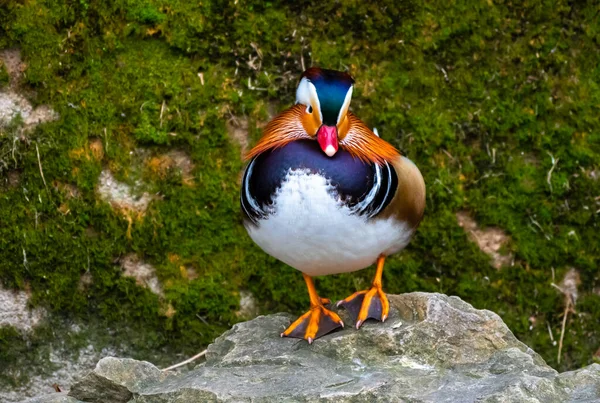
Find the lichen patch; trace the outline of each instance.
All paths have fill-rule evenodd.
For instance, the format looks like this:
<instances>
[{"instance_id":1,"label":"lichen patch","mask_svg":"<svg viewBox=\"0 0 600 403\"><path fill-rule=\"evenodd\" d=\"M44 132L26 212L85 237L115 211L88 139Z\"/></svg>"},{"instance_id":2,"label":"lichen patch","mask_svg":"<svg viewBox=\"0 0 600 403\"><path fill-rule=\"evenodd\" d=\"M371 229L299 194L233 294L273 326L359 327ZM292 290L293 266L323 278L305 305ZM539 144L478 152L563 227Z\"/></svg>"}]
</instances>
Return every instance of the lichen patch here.
<instances>
[{"instance_id":1,"label":"lichen patch","mask_svg":"<svg viewBox=\"0 0 600 403\"><path fill-rule=\"evenodd\" d=\"M47 105L40 105L31 112L28 117L24 119L24 128L26 131L32 129L38 125L44 123L56 120L59 118L59 114Z\"/></svg>"},{"instance_id":2,"label":"lichen patch","mask_svg":"<svg viewBox=\"0 0 600 403\"><path fill-rule=\"evenodd\" d=\"M237 316L244 319L249 319L254 318L259 315L259 311L258 304L255 298L251 292L244 290L240 290L240 309L236 313Z\"/></svg>"},{"instance_id":3,"label":"lichen patch","mask_svg":"<svg viewBox=\"0 0 600 403\"><path fill-rule=\"evenodd\" d=\"M4 92L0 90L0 127L9 125L19 114L24 121L28 119L32 113L33 109L28 100L20 94L10 91Z\"/></svg>"},{"instance_id":4,"label":"lichen patch","mask_svg":"<svg viewBox=\"0 0 600 403\"><path fill-rule=\"evenodd\" d=\"M104 169L100 175L97 191L101 199L109 203L115 208L126 210L133 210L139 212L146 211L150 203L155 197L146 192L140 194L135 192L133 187L125 183L116 180L110 170ZM142 183L137 183L136 187L140 187Z\"/></svg>"},{"instance_id":5,"label":"lichen patch","mask_svg":"<svg viewBox=\"0 0 600 403\"><path fill-rule=\"evenodd\" d=\"M45 316L44 310L40 308L29 309L28 303L29 297L25 291L13 291L5 289L0 286L0 326L12 326L22 331L31 331L34 327L40 323Z\"/></svg>"},{"instance_id":6,"label":"lichen patch","mask_svg":"<svg viewBox=\"0 0 600 403\"><path fill-rule=\"evenodd\" d=\"M164 296L162 286L156 275L155 267L143 261L135 254L130 254L121 259L121 268L122 266L124 276L134 278L137 284L148 289L153 293L159 296Z\"/></svg>"},{"instance_id":7,"label":"lichen patch","mask_svg":"<svg viewBox=\"0 0 600 403\"><path fill-rule=\"evenodd\" d=\"M9 86L5 89L0 91L0 127L9 125L14 119L20 116L23 122L22 130L27 131L31 130L41 123L57 120L59 116L53 109L46 105L41 105L36 108L33 107L27 98L18 91L18 86L22 73L26 66L22 63L19 50L17 49L11 49L0 51L0 59L3 63L9 75Z\"/></svg>"},{"instance_id":8,"label":"lichen patch","mask_svg":"<svg viewBox=\"0 0 600 403\"><path fill-rule=\"evenodd\" d=\"M511 264L513 260L513 255L509 253L502 253L501 248L509 243L510 238L502 229L495 227L491 227L483 229L479 227L475 220L465 211L456 213L458 224L467 232L469 239L476 243L482 251L491 257L493 266L498 269Z\"/></svg>"}]
</instances>

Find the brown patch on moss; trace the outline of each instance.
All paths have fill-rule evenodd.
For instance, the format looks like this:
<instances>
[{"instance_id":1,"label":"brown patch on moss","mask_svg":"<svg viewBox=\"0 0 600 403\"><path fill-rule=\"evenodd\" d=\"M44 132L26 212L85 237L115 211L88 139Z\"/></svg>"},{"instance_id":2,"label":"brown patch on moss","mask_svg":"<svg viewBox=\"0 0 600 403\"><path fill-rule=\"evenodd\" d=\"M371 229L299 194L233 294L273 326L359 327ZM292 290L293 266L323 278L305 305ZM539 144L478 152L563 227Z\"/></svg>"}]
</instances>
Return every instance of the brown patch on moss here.
<instances>
[{"instance_id":1,"label":"brown patch on moss","mask_svg":"<svg viewBox=\"0 0 600 403\"><path fill-rule=\"evenodd\" d=\"M168 318L172 318L176 313L178 311L176 311L171 303L168 303L166 306L161 309L161 314Z\"/></svg>"},{"instance_id":2,"label":"brown patch on moss","mask_svg":"<svg viewBox=\"0 0 600 403\"><path fill-rule=\"evenodd\" d=\"M85 146L70 150L69 153L69 157L74 160L85 160L89 161L93 159L97 161L101 161L104 157L105 153L103 144L101 139L97 138L92 138Z\"/></svg>"},{"instance_id":3,"label":"brown patch on moss","mask_svg":"<svg viewBox=\"0 0 600 403\"><path fill-rule=\"evenodd\" d=\"M80 147L80 148L73 149L69 151L69 157L74 160L81 160L85 155L87 158L87 154L86 151L84 147Z\"/></svg>"},{"instance_id":4,"label":"brown patch on moss","mask_svg":"<svg viewBox=\"0 0 600 403\"><path fill-rule=\"evenodd\" d=\"M472 217L465 211L456 213L458 223L467 233L470 239L477 244L482 251L491 257L493 266L498 269L504 266L508 266L513 260L513 255L502 253L501 248L509 243L510 237L504 233L504 231L496 227L481 229Z\"/></svg>"},{"instance_id":5,"label":"brown patch on moss","mask_svg":"<svg viewBox=\"0 0 600 403\"><path fill-rule=\"evenodd\" d=\"M193 280L197 278L198 278L198 274L196 270L191 266L187 265L185 269L186 269L187 276L188 280Z\"/></svg>"},{"instance_id":6,"label":"brown patch on moss","mask_svg":"<svg viewBox=\"0 0 600 403\"><path fill-rule=\"evenodd\" d=\"M89 287L93 282L93 277L90 272L85 272L80 278L78 285L78 289L81 291L84 291L89 288Z\"/></svg>"},{"instance_id":7,"label":"brown patch on moss","mask_svg":"<svg viewBox=\"0 0 600 403\"><path fill-rule=\"evenodd\" d=\"M104 147L101 139L97 138L95 138L90 140L89 145L90 150L92 155L97 161L101 161L103 159L104 155Z\"/></svg>"},{"instance_id":8,"label":"brown patch on moss","mask_svg":"<svg viewBox=\"0 0 600 403\"><path fill-rule=\"evenodd\" d=\"M169 262L174 263L180 261L181 257L176 254L172 253L169 253L167 256Z\"/></svg>"},{"instance_id":9,"label":"brown patch on moss","mask_svg":"<svg viewBox=\"0 0 600 403\"><path fill-rule=\"evenodd\" d=\"M63 203L58 207L58 211L60 211L63 215L67 215L70 213L70 209L68 204L67 203Z\"/></svg>"},{"instance_id":10,"label":"brown patch on moss","mask_svg":"<svg viewBox=\"0 0 600 403\"><path fill-rule=\"evenodd\" d=\"M21 172L18 170L12 170L7 173L7 182L6 182L9 188L16 188L19 184L21 180Z\"/></svg>"},{"instance_id":11,"label":"brown patch on moss","mask_svg":"<svg viewBox=\"0 0 600 403\"><path fill-rule=\"evenodd\" d=\"M168 170L172 165L172 161L169 157L165 155L157 156L151 158L147 161L146 165L154 175L155 174L162 179L165 178Z\"/></svg>"},{"instance_id":12,"label":"brown patch on moss","mask_svg":"<svg viewBox=\"0 0 600 403\"><path fill-rule=\"evenodd\" d=\"M162 179L166 178L169 172L175 169L180 171L182 179L182 183L187 186L194 186L194 180L192 172L195 166L188 155L184 151L178 150L170 150L168 153L151 157L145 161L146 167L155 175Z\"/></svg>"},{"instance_id":13,"label":"brown patch on moss","mask_svg":"<svg viewBox=\"0 0 600 403\"><path fill-rule=\"evenodd\" d=\"M188 280L193 280L199 277L195 269L190 265L182 265L179 267L180 271L181 277Z\"/></svg>"},{"instance_id":14,"label":"brown patch on moss","mask_svg":"<svg viewBox=\"0 0 600 403\"><path fill-rule=\"evenodd\" d=\"M0 50L0 57L9 75L10 79L10 87L15 88L21 80L22 75L26 68L26 64L22 62L21 58L20 49L15 48Z\"/></svg>"},{"instance_id":15,"label":"brown patch on moss","mask_svg":"<svg viewBox=\"0 0 600 403\"><path fill-rule=\"evenodd\" d=\"M72 199L81 197L81 193L77 187L71 184L61 182L57 181L53 181L53 187L58 191L64 194L67 199Z\"/></svg>"}]
</instances>

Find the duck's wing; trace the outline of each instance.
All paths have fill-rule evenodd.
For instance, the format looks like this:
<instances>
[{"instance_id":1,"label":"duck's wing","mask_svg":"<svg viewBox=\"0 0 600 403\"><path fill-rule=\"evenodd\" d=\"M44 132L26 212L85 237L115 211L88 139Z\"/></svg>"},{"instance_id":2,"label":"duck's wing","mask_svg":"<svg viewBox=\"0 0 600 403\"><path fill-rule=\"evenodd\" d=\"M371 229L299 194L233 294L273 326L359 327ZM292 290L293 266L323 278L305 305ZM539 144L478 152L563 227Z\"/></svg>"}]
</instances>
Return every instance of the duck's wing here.
<instances>
[{"instance_id":1,"label":"duck's wing","mask_svg":"<svg viewBox=\"0 0 600 403\"><path fill-rule=\"evenodd\" d=\"M260 219L267 216L262 208L260 203L251 192L251 182L253 179L254 166L258 157L254 157L247 166L243 176L240 195L240 202L245 218L252 223L256 224Z\"/></svg>"},{"instance_id":2,"label":"duck's wing","mask_svg":"<svg viewBox=\"0 0 600 403\"><path fill-rule=\"evenodd\" d=\"M397 179L391 199L379 213L376 218L387 218L392 217L399 221L409 224L411 228L416 228L422 219L425 207L425 200L426 190L423 178L418 168L412 161L405 157L400 156L390 164L393 169Z\"/></svg>"},{"instance_id":3,"label":"duck's wing","mask_svg":"<svg viewBox=\"0 0 600 403\"><path fill-rule=\"evenodd\" d=\"M393 166L387 162L382 165L372 164L372 168L374 172L371 182L371 187L369 191L360 202L355 205L352 209L357 215L365 215L369 218L375 217L381 213L392 201L397 190L398 186L398 176Z\"/></svg>"}]
</instances>

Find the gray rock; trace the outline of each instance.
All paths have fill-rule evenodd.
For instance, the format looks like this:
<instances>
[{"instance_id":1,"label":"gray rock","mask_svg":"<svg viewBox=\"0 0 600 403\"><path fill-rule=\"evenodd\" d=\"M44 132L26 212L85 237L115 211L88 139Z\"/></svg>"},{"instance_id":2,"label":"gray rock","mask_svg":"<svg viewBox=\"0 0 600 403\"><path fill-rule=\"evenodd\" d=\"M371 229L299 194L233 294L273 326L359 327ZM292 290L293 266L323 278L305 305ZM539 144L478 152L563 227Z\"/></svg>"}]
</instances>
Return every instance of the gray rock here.
<instances>
[{"instance_id":1,"label":"gray rock","mask_svg":"<svg viewBox=\"0 0 600 403\"><path fill-rule=\"evenodd\" d=\"M386 323L368 322L359 331L351 327L316 340L312 346L298 339L282 339L278 335L294 318L286 314L262 316L251 321L237 324L208 347L206 362L187 373L167 376L149 363L123 359L102 359L94 372L74 386L68 394L82 401L139 402L292 402L361 402L384 401L417 402L583 402L600 401L600 365L592 365L576 371L559 374L545 363L539 355L517 340L497 315L489 311L475 309L458 298L438 294L412 293L390 297L391 313ZM348 316L343 316L345 323L350 324Z\"/></svg>"},{"instance_id":2,"label":"gray rock","mask_svg":"<svg viewBox=\"0 0 600 403\"><path fill-rule=\"evenodd\" d=\"M24 291L14 291L6 289L0 284L0 327L7 326L12 326L24 332L29 332L43 320L47 313L42 308L30 309L29 304L29 295Z\"/></svg>"},{"instance_id":3,"label":"gray rock","mask_svg":"<svg viewBox=\"0 0 600 403\"><path fill-rule=\"evenodd\" d=\"M23 403L81 403L81 401L73 397L68 396L64 393L57 393L49 395L40 397L35 397L22 402Z\"/></svg>"},{"instance_id":4,"label":"gray rock","mask_svg":"<svg viewBox=\"0 0 600 403\"><path fill-rule=\"evenodd\" d=\"M133 397L134 393L138 393L145 387L161 381L167 376L152 364L144 361L138 361L131 359L121 359L110 357L106 357L99 361L94 371L89 374L79 382L74 385L69 392L69 396L87 402L127 402Z\"/></svg>"}]
</instances>

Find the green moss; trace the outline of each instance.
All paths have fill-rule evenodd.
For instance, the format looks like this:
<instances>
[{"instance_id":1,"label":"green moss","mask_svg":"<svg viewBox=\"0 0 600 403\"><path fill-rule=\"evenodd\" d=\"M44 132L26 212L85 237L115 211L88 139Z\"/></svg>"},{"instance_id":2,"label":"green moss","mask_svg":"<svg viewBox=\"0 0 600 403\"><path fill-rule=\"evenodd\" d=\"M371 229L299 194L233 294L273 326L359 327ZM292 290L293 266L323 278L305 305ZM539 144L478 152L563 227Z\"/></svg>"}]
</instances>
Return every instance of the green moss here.
<instances>
[{"instance_id":1,"label":"green moss","mask_svg":"<svg viewBox=\"0 0 600 403\"><path fill-rule=\"evenodd\" d=\"M0 360L4 363L4 367L9 369L8 373L3 372L0 378L0 384L4 384L10 386L20 385L27 380L25 373L17 371L12 371L12 369L27 362L27 359L31 352L27 342L15 328L11 327L2 327L0 330Z\"/></svg>"},{"instance_id":2,"label":"green moss","mask_svg":"<svg viewBox=\"0 0 600 403\"><path fill-rule=\"evenodd\" d=\"M7 287L32 290L32 304L44 306L54 314L116 329L115 337L129 342L143 359L173 344L183 353L195 352L235 322L240 288L249 289L257 297L264 313L282 310L299 312L306 308L306 294L300 274L261 252L244 233L239 208L240 148L227 134L226 124L233 116L249 120L251 143L259 137L258 123L267 120L269 104L281 110L291 103L302 64L350 70L357 80L352 110L417 163L425 177L428 190L426 218L406 252L390 259L384 274L385 288L393 293L421 290L456 294L478 307L497 311L516 334L560 370L590 364L598 347L597 276L599 250L598 211L600 145L598 117L600 101L599 25L594 4L527 2L517 5L492 2L385 2L297 3L245 1L177 2L135 0L80 2L68 6L51 0L0 5L0 47L20 47L26 64L22 86L35 91L34 104L51 104L61 119L41 126L15 143L19 122L0 135L0 171L17 179L0 183L0 281ZM515 256L515 265L498 271L456 223L455 212L468 209L481 225L502 227L511 237L510 250ZM142 179L145 190L158 196L143 215L119 211L100 201L95 189L100 172L108 167L119 180L133 185ZM550 283L558 283L571 266L582 275L576 315L570 316L560 366L547 325L558 339L564 298ZM155 295L121 275L118 258L133 252L155 267L165 296ZM369 284L372 270L317 279L321 293L335 300ZM177 168L158 172L148 168L148 155L159 156L171 150L184 150L193 166L188 179ZM8 335L0 350L1 357L18 357L22 343ZM99 139L103 152L95 156L89 144ZM83 289L79 279L88 272L93 282ZM39 173L41 161L47 187Z\"/></svg>"},{"instance_id":3,"label":"green moss","mask_svg":"<svg viewBox=\"0 0 600 403\"><path fill-rule=\"evenodd\" d=\"M5 64L1 61L0 62L0 90L8 84L10 80L10 77L6 68Z\"/></svg>"}]
</instances>

